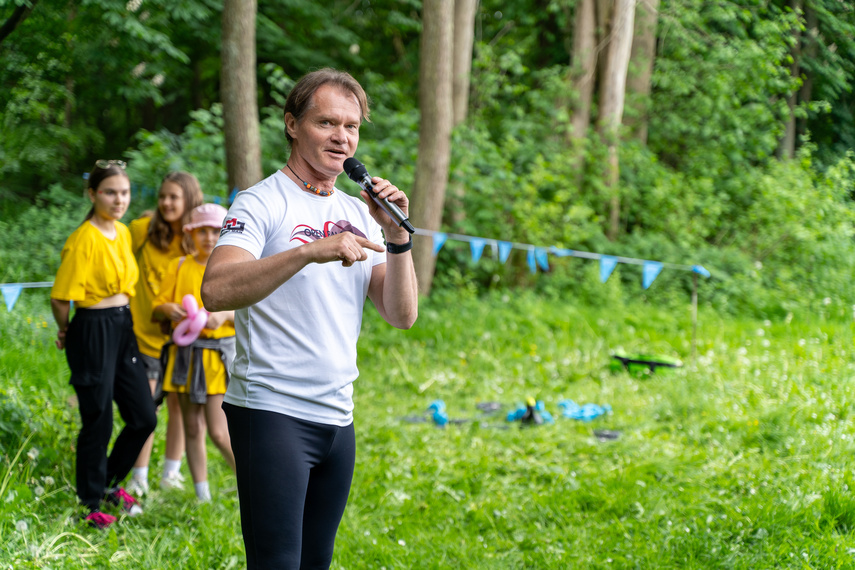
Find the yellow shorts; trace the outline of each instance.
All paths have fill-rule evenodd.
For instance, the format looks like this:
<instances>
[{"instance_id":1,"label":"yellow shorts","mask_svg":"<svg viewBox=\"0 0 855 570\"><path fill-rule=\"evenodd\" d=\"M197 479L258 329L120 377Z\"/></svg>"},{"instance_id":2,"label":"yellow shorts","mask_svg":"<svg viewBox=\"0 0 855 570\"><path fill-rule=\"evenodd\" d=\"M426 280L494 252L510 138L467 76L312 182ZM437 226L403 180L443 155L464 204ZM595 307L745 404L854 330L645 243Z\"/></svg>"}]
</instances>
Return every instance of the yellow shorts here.
<instances>
[{"instance_id":1,"label":"yellow shorts","mask_svg":"<svg viewBox=\"0 0 855 570\"><path fill-rule=\"evenodd\" d=\"M210 395L225 394L227 385L226 386L227 371L218 351L211 349L203 349L203 364L207 388L206 394ZM172 379L174 367L176 346L169 346L169 358L164 375L163 392L189 393L189 379L193 373L193 364L192 361L188 373L188 379L183 386L173 384Z\"/></svg>"}]
</instances>

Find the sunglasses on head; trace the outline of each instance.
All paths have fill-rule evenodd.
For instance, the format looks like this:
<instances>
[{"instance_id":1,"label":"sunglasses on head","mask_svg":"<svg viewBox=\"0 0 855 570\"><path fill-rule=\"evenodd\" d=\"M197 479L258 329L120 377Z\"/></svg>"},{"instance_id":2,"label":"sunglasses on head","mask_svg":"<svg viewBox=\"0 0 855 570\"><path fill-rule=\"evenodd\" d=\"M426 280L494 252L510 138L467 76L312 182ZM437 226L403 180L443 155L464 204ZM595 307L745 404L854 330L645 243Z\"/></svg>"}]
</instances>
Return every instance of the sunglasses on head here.
<instances>
[{"instance_id":1,"label":"sunglasses on head","mask_svg":"<svg viewBox=\"0 0 855 570\"><path fill-rule=\"evenodd\" d=\"M110 160L100 159L95 161L95 167L102 169L106 169L114 165L124 170L128 164L126 162L119 160Z\"/></svg>"}]
</instances>

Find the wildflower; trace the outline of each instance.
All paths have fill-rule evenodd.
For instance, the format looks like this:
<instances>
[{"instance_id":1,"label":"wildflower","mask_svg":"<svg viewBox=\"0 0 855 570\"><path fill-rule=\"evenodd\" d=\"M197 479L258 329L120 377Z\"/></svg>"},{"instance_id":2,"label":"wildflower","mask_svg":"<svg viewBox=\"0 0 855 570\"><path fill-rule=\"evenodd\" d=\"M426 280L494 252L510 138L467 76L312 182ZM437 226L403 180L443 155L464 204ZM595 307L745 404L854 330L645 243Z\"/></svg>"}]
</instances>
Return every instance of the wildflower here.
<instances>
[{"instance_id":1,"label":"wildflower","mask_svg":"<svg viewBox=\"0 0 855 570\"><path fill-rule=\"evenodd\" d=\"M44 495L45 491L45 489L41 486L36 486L34 489L34 494L38 497Z\"/></svg>"},{"instance_id":2,"label":"wildflower","mask_svg":"<svg viewBox=\"0 0 855 570\"><path fill-rule=\"evenodd\" d=\"M160 73L159 73L152 77L151 82L155 87L160 87L163 83L165 78L164 74Z\"/></svg>"},{"instance_id":3,"label":"wildflower","mask_svg":"<svg viewBox=\"0 0 855 570\"><path fill-rule=\"evenodd\" d=\"M129 0L126 5L126 10L133 13L137 11L141 6L142 2L142 0Z\"/></svg>"},{"instance_id":4,"label":"wildflower","mask_svg":"<svg viewBox=\"0 0 855 570\"><path fill-rule=\"evenodd\" d=\"M827 305L826 306L830 305L832 301L830 297L825 297L823 300L823 305Z\"/></svg>"},{"instance_id":5,"label":"wildflower","mask_svg":"<svg viewBox=\"0 0 855 570\"><path fill-rule=\"evenodd\" d=\"M28 458L33 461L35 461L39 455L39 451L35 448L31 448L27 453Z\"/></svg>"},{"instance_id":6,"label":"wildflower","mask_svg":"<svg viewBox=\"0 0 855 570\"><path fill-rule=\"evenodd\" d=\"M355 55L359 54L360 50L360 46L357 44L352 44L349 46L349 50L350 54Z\"/></svg>"},{"instance_id":7,"label":"wildflower","mask_svg":"<svg viewBox=\"0 0 855 570\"><path fill-rule=\"evenodd\" d=\"M25 532L28 530L28 526L27 522L23 520L20 520L15 523L15 528L20 532Z\"/></svg>"},{"instance_id":8,"label":"wildflower","mask_svg":"<svg viewBox=\"0 0 855 570\"><path fill-rule=\"evenodd\" d=\"M44 484L48 486L52 486L56 483L55 482L54 478L50 476L44 476L43 479Z\"/></svg>"},{"instance_id":9,"label":"wildflower","mask_svg":"<svg viewBox=\"0 0 855 570\"><path fill-rule=\"evenodd\" d=\"M133 77L140 77L145 70L146 68L146 64L145 62L141 62L135 66L132 70L131 73Z\"/></svg>"},{"instance_id":10,"label":"wildflower","mask_svg":"<svg viewBox=\"0 0 855 570\"><path fill-rule=\"evenodd\" d=\"M397 541L400 546L406 546L405 540L401 539Z\"/></svg>"}]
</instances>

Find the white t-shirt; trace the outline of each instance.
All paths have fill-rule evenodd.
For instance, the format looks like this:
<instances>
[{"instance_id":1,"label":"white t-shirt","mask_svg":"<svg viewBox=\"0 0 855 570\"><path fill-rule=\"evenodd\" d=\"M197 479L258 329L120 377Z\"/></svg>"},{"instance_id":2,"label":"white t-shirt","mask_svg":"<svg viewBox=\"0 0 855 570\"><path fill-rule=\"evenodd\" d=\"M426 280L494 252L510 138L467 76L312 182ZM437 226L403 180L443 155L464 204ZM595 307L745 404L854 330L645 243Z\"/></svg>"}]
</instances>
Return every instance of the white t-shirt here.
<instances>
[{"instance_id":1,"label":"white t-shirt","mask_svg":"<svg viewBox=\"0 0 855 570\"><path fill-rule=\"evenodd\" d=\"M385 254L366 249L369 259L346 268L339 262L308 265L259 303L236 311L235 322L237 349L225 401L233 405L281 413L309 421L340 426L352 423L352 382L357 378L356 347L373 266L386 262ZM380 227L369 214L367 206L360 200L339 191L326 198L304 191L280 171L237 195L225 221L217 246L228 245L240 247L258 259L291 249L320 238L348 231L382 245L383 241Z\"/></svg>"}]
</instances>

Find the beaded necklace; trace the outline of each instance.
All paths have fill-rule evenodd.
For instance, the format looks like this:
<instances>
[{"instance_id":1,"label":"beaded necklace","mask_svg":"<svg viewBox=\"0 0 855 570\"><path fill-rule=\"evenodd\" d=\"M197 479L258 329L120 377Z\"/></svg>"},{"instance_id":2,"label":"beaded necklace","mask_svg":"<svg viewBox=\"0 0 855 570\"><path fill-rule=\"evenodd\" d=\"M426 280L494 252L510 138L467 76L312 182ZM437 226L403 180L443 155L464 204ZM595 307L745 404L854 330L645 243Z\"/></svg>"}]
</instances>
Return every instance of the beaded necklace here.
<instances>
[{"instance_id":1,"label":"beaded necklace","mask_svg":"<svg viewBox=\"0 0 855 570\"><path fill-rule=\"evenodd\" d=\"M291 171L305 187L309 191L323 197L330 196L334 193L334 188L329 191L322 190L306 182L301 178L296 173L290 166L287 162L286 165Z\"/></svg>"}]
</instances>

